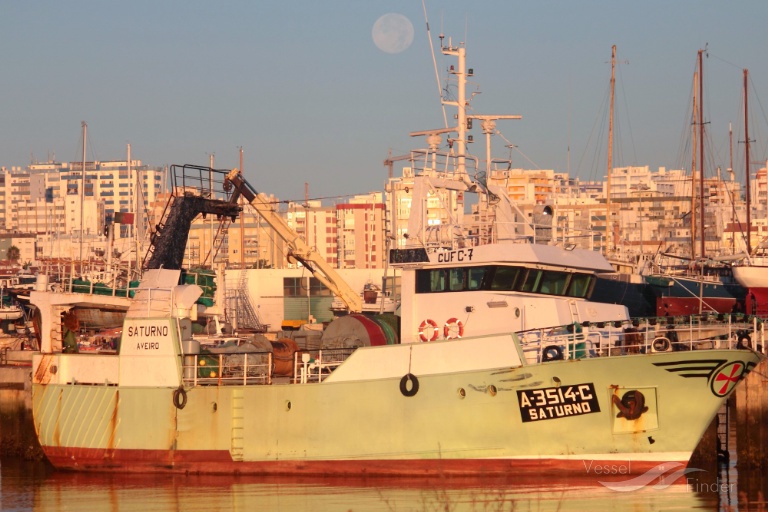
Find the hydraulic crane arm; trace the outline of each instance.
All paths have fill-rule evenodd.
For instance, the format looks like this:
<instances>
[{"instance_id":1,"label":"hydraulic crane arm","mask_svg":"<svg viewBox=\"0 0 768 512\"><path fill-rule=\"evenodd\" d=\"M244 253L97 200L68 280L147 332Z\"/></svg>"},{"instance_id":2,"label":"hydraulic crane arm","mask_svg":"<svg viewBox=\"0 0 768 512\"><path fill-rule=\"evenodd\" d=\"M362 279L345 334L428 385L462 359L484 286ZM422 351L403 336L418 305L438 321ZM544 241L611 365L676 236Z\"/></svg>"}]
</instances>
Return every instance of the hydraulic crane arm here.
<instances>
[{"instance_id":1,"label":"hydraulic crane arm","mask_svg":"<svg viewBox=\"0 0 768 512\"><path fill-rule=\"evenodd\" d=\"M230 199L231 203L236 204L238 197L242 196L262 217L287 244L289 249L288 260L294 260L301 263L322 283L344 302L351 313L358 313L362 311L362 299L338 274L318 252L309 246L286 222L251 186L243 177L239 169L234 169L228 174L227 179L234 187L234 191Z\"/></svg>"}]
</instances>

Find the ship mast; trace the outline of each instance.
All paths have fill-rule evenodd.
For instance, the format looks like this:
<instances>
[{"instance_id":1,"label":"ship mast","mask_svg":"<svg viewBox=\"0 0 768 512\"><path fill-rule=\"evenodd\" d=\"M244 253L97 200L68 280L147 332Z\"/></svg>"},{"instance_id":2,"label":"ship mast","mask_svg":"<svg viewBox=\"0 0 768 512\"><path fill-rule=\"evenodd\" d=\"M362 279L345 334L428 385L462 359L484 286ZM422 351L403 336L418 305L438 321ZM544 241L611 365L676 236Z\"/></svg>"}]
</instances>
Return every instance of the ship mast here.
<instances>
[{"instance_id":1,"label":"ship mast","mask_svg":"<svg viewBox=\"0 0 768 512\"><path fill-rule=\"evenodd\" d=\"M615 240L613 235L613 231L611 195L612 155L613 135L614 109L615 72L616 45L612 46L611 70L610 93L609 126L608 152L607 155L607 182L606 205L606 240L608 247L608 251L615 251Z\"/></svg>"},{"instance_id":2,"label":"ship mast","mask_svg":"<svg viewBox=\"0 0 768 512\"><path fill-rule=\"evenodd\" d=\"M456 107L457 111L457 129L458 135L456 139L457 149L457 168L458 178L468 184L470 183L466 173L466 136L467 122L466 109L467 105L466 96L466 50L464 46L453 47L449 37L448 46L441 46L441 50L443 54L457 57L458 70L451 66L450 73L456 75L457 79L457 101L442 100L443 104Z\"/></svg>"},{"instance_id":3,"label":"ship mast","mask_svg":"<svg viewBox=\"0 0 768 512\"><path fill-rule=\"evenodd\" d=\"M87 129L87 125L85 121L81 121L83 140L82 151L82 170L80 192L80 243L79 256L80 274L83 270L83 255L84 233L84 196L86 165L86 151Z\"/></svg>"},{"instance_id":4,"label":"ship mast","mask_svg":"<svg viewBox=\"0 0 768 512\"><path fill-rule=\"evenodd\" d=\"M746 232L747 230L746 244L747 254L751 255L751 212L750 169L750 146L748 118L748 101L747 97L748 91L748 69L743 69L744 83L744 112L745 134L745 170L746 202Z\"/></svg>"},{"instance_id":5,"label":"ship mast","mask_svg":"<svg viewBox=\"0 0 768 512\"><path fill-rule=\"evenodd\" d=\"M703 97L703 50L699 50L698 54L699 72L699 146L700 156L699 160L700 174L700 199L701 203L699 206L701 235L700 236L700 250L702 260L705 256L705 226L704 189L704 136Z\"/></svg>"},{"instance_id":6,"label":"ship mast","mask_svg":"<svg viewBox=\"0 0 768 512\"><path fill-rule=\"evenodd\" d=\"M692 152L691 157L691 184L692 188L691 195L690 226L690 252L691 260L695 260L696 244L696 224L697 212L696 189L696 182L697 160L696 156L697 140L697 127L699 122L697 106L698 104L697 89L699 77L698 72L694 72L693 96L692 119L692 141L691 148Z\"/></svg>"}]
</instances>

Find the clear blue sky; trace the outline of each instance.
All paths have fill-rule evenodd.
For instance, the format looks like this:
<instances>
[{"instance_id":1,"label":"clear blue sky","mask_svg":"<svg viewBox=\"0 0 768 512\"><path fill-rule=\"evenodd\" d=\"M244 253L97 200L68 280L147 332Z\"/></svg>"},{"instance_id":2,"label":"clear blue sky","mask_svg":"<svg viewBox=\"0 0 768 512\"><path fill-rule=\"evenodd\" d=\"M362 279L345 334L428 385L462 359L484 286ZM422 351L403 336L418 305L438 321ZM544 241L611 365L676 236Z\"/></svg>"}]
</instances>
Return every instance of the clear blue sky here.
<instances>
[{"instance_id":1,"label":"clear blue sky","mask_svg":"<svg viewBox=\"0 0 768 512\"><path fill-rule=\"evenodd\" d=\"M125 158L126 144L131 143L133 156L152 166L180 163L207 165L211 152L217 168L237 167L239 146L244 148L246 178L259 190L287 199L303 198L305 181L313 198L381 190L387 174L382 162L390 149L395 156L421 144L407 133L443 126L421 0L271 1L29 1L4 1L0 6L1 77L0 166L27 165L31 159L81 160L81 120L89 123L88 159L111 160ZM441 31L455 42L466 41L469 64L482 93L472 103L477 113L522 114L524 120L499 123L500 130L524 155L513 155L517 167L566 170L585 179L603 179L605 124L611 45L618 46L616 165L687 166L690 158L685 142L697 51L708 44L709 58L705 60L705 106L714 163L728 166L728 122L741 123L742 67L750 70L751 135L754 160L765 159L765 113L761 101L768 101L768 41L765 36L767 0L534 1L488 0L474 2L425 0L434 42ZM401 54L379 51L370 36L374 22L386 12L406 15L416 28L413 44ZM437 55L441 78L452 61ZM734 140L743 140L743 128L734 126Z\"/></svg>"}]
</instances>

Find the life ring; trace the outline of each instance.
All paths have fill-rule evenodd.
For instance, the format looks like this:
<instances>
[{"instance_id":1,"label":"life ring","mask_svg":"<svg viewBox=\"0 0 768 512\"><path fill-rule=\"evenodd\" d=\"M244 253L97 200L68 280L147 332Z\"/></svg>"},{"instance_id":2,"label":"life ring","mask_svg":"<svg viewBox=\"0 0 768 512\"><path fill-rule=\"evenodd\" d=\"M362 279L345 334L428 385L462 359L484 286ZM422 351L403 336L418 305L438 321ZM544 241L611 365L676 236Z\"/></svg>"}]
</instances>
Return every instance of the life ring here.
<instances>
[{"instance_id":1,"label":"life ring","mask_svg":"<svg viewBox=\"0 0 768 512\"><path fill-rule=\"evenodd\" d=\"M435 341L439 335L439 331L437 323L430 319L426 319L420 324L419 331L419 336L422 342ZM427 329L432 329L432 334L429 338L426 333Z\"/></svg>"},{"instance_id":2,"label":"life ring","mask_svg":"<svg viewBox=\"0 0 768 512\"><path fill-rule=\"evenodd\" d=\"M464 327L462 322L455 318L449 318L444 325L443 331L445 339L462 338L464 333Z\"/></svg>"},{"instance_id":3,"label":"life ring","mask_svg":"<svg viewBox=\"0 0 768 512\"><path fill-rule=\"evenodd\" d=\"M736 346L737 349L751 349L752 346L750 334L746 332L742 331L738 333L738 340Z\"/></svg>"},{"instance_id":4,"label":"life ring","mask_svg":"<svg viewBox=\"0 0 768 512\"><path fill-rule=\"evenodd\" d=\"M561 347L556 345L549 345L543 349L542 354L542 362L546 362L563 359L563 353Z\"/></svg>"},{"instance_id":5,"label":"life ring","mask_svg":"<svg viewBox=\"0 0 768 512\"><path fill-rule=\"evenodd\" d=\"M671 349L671 344L669 339L665 337L658 337L653 340L652 345L652 350L655 352L667 352Z\"/></svg>"},{"instance_id":6,"label":"life ring","mask_svg":"<svg viewBox=\"0 0 768 512\"><path fill-rule=\"evenodd\" d=\"M174 406L178 409L183 409L187 402L187 396L186 392L182 386L174 390L173 395L173 402Z\"/></svg>"},{"instance_id":7,"label":"life ring","mask_svg":"<svg viewBox=\"0 0 768 512\"><path fill-rule=\"evenodd\" d=\"M400 390L402 394L406 397L411 397L417 394L419 390L419 382L416 376L410 373L405 374L400 381ZM410 390L408 385L409 381L411 383Z\"/></svg>"}]
</instances>

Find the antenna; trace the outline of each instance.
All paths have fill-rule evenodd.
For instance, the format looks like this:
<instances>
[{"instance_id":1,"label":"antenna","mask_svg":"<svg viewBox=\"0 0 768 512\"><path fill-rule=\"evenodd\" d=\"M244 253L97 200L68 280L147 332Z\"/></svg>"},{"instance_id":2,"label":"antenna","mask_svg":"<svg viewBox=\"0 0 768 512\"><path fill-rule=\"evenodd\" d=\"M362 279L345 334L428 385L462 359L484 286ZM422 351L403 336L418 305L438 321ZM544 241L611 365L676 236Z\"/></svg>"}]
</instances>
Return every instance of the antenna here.
<instances>
[{"instance_id":1,"label":"antenna","mask_svg":"<svg viewBox=\"0 0 768 512\"><path fill-rule=\"evenodd\" d=\"M444 119L444 125L447 129L448 125L447 116L445 106L442 101L443 98L442 93L442 88L439 73L437 66L434 48L432 40L426 9L425 0L422 0L423 9L430 48L431 53L436 76L439 97L441 101L441 106ZM441 48L444 37L442 31L440 35Z\"/></svg>"}]
</instances>

